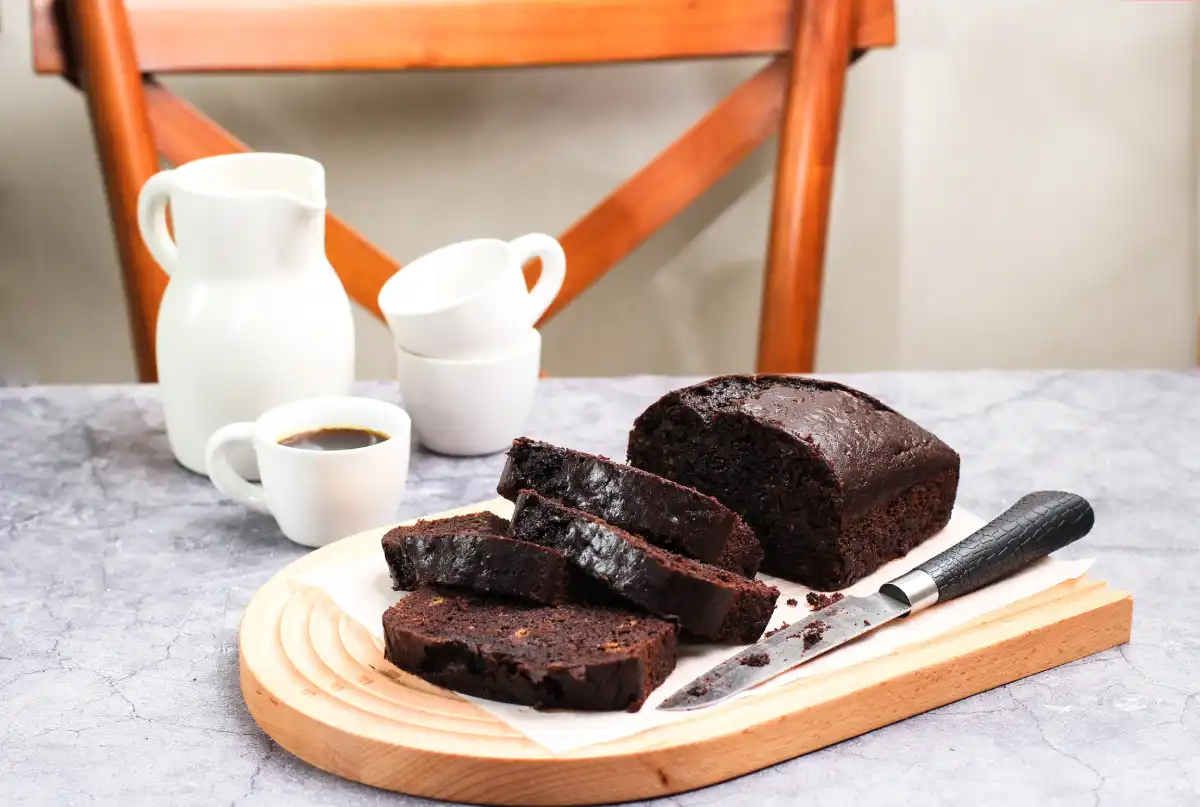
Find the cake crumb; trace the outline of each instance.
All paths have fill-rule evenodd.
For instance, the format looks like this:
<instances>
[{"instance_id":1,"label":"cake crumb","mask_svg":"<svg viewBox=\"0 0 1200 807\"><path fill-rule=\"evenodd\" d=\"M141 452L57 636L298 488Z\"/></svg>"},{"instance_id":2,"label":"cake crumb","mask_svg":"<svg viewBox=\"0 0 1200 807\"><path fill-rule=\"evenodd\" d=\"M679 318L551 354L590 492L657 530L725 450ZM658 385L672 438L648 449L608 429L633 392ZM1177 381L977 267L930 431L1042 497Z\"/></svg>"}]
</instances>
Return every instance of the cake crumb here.
<instances>
[{"instance_id":1,"label":"cake crumb","mask_svg":"<svg viewBox=\"0 0 1200 807\"><path fill-rule=\"evenodd\" d=\"M829 606L843 599L844 595L838 591L831 594L825 594L817 592L810 592L806 597L806 601L812 611L816 611Z\"/></svg>"},{"instance_id":2,"label":"cake crumb","mask_svg":"<svg viewBox=\"0 0 1200 807\"><path fill-rule=\"evenodd\" d=\"M757 667L764 667L770 663L770 656L766 653L753 653L739 660L739 664L746 666Z\"/></svg>"},{"instance_id":3,"label":"cake crumb","mask_svg":"<svg viewBox=\"0 0 1200 807\"><path fill-rule=\"evenodd\" d=\"M710 690L710 686L706 683L698 683L687 690L687 694L693 697L701 697L707 694Z\"/></svg>"},{"instance_id":4,"label":"cake crumb","mask_svg":"<svg viewBox=\"0 0 1200 807\"><path fill-rule=\"evenodd\" d=\"M769 630L765 633L763 638L768 638L783 630L789 627L789 623L783 621L779 627Z\"/></svg>"},{"instance_id":5,"label":"cake crumb","mask_svg":"<svg viewBox=\"0 0 1200 807\"><path fill-rule=\"evenodd\" d=\"M786 604L791 607L794 607L798 605L798 600L794 598L790 598L786 600Z\"/></svg>"},{"instance_id":6,"label":"cake crumb","mask_svg":"<svg viewBox=\"0 0 1200 807\"><path fill-rule=\"evenodd\" d=\"M821 639L824 632L828 629L828 625L819 619L808 624L801 633L788 638L802 638L803 642L803 648L806 650L818 643Z\"/></svg>"},{"instance_id":7,"label":"cake crumb","mask_svg":"<svg viewBox=\"0 0 1200 807\"><path fill-rule=\"evenodd\" d=\"M864 619L863 623L865 627L866 626L870 626L871 624L869 620Z\"/></svg>"}]
</instances>

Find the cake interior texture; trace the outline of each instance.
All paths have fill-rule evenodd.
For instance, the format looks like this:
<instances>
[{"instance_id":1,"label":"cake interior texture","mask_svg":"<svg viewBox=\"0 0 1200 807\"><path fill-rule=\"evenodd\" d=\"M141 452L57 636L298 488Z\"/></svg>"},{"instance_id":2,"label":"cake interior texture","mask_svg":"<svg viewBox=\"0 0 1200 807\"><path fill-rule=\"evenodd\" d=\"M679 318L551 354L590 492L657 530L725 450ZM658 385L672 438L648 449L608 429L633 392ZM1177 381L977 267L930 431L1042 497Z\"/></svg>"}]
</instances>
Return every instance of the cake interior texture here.
<instances>
[{"instance_id":1,"label":"cake interior texture","mask_svg":"<svg viewBox=\"0 0 1200 807\"><path fill-rule=\"evenodd\" d=\"M765 548L764 571L825 591L845 587L907 552L945 526L953 508L959 476L959 456L937 438L871 396L833 382L789 376L725 376L670 393L647 409L636 421L627 448L631 464L711 494L738 513L752 526Z\"/></svg>"},{"instance_id":2,"label":"cake interior texture","mask_svg":"<svg viewBox=\"0 0 1200 807\"><path fill-rule=\"evenodd\" d=\"M778 590L757 580L669 552L607 522L530 491L520 493L510 526L510 535L558 550L579 568L631 603L659 616L677 619L688 634L719 641L754 642L760 637L773 612Z\"/></svg>"},{"instance_id":3,"label":"cake interior texture","mask_svg":"<svg viewBox=\"0 0 1200 807\"><path fill-rule=\"evenodd\" d=\"M422 586L384 613L385 655L390 662L431 682L466 694L541 708L604 710L636 709L675 667L676 627L672 622L612 607L573 604L539 605L515 599L442 587Z\"/></svg>"},{"instance_id":4,"label":"cake interior texture","mask_svg":"<svg viewBox=\"0 0 1200 807\"><path fill-rule=\"evenodd\" d=\"M508 451L508 459L498 487L499 494L515 502L521 490L530 489L634 533L659 546L753 578L764 556L756 535L738 515L712 497L659 476L601 457L519 437Z\"/></svg>"}]
</instances>

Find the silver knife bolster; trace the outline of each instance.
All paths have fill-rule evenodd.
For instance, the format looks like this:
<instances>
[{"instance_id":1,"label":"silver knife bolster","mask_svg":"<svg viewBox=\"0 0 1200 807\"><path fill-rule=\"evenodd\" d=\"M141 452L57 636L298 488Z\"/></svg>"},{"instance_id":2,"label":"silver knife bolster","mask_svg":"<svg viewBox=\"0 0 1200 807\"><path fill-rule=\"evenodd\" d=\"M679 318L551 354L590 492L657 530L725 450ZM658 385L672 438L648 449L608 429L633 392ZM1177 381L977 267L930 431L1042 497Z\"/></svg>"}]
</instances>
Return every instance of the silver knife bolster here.
<instances>
[{"instance_id":1,"label":"silver knife bolster","mask_svg":"<svg viewBox=\"0 0 1200 807\"><path fill-rule=\"evenodd\" d=\"M904 574L885 584L879 589L880 593L904 603L910 605L910 613L914 613L935 604L938 600L939 594L936 583L930 574L919 569L915 569Z\"/></svg>"}]
</instances>

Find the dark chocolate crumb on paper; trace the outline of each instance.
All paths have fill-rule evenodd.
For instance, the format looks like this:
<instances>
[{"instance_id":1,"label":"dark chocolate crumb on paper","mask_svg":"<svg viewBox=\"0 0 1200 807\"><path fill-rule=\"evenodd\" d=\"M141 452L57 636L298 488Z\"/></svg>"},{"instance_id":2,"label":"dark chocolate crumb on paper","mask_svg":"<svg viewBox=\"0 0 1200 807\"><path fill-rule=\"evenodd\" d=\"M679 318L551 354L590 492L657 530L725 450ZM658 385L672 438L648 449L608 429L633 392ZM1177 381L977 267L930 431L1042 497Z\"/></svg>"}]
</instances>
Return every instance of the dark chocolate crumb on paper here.
<instances>
[{"instance_id":1,"label":"dark chocolate crumb on paper","mask_svg":"<svg viewBox=\"0 0 1200 807\"><path fill-rule=\"evenodd\" d=\"M810 592L806 597L806 601L812 611L819 610L829 606L843 599L844 595L838 591L831 594L825 594L817 592Z\"/></svg>"},{"instance_id":2,"label":"dark chocolate crumb on paper","mask_svg":"<svg viewBox=\"0 0 1200 807\"><path fill-rule=\"evenodd\" d=\"M753 653L739 660L739 664L752 667L764 667L770 663L770 656L766 653Z\"/></svg>"},{"instance_id":3,"label":"dark chocolate crumb on paper","mask_svg":"<svg viewBox=\"0 0 1200 807\"><path fill-rule=\"evenodd\" d=\"M786 600L786 604L791 607L794 607L798 605L798 600L794 598L790 598Z\"/></svg>"}]
</instances>

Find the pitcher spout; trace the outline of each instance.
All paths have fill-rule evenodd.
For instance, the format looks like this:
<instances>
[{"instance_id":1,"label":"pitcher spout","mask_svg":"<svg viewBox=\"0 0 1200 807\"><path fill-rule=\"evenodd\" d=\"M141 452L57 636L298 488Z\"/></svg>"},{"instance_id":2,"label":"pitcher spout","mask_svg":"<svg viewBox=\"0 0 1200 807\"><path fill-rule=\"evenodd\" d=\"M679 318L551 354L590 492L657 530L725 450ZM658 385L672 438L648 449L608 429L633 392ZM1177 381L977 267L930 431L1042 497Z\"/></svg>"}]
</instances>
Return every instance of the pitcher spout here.
<instances>
[{"instance_id":1,"label":"pitcher spout","mask_svg":"<svg viewBox=\"0 0 1200 807\"><path fill-rule=\"evenodd\" d=\"M324 260L325 171L319 162L299 155L266 153L247 153L203 160L181 166L174 173L175 189L170 200L180 254L193 256L192 264L205 266L207 272L254 273L296 270Z\"/></svg>"},{"instance_id":2,"label":"pitcher spout","mask_svg":"<svg viewBox=\"0 0 1200 807\"><path fill-rule=\"evenodd\" d=\"M323 166L315 160L297 155L281 154L257 154L260 160L253 162L245 177L243 194L263 194L276 197L280 203L293 207L297 212L313 218L323 216L327 205L325 193L325 174Z\"/></svg>"}]
</instances>

